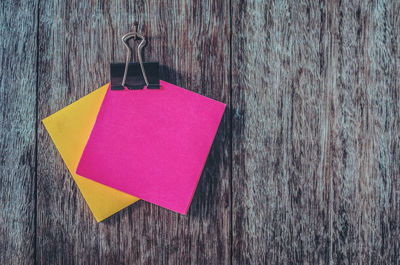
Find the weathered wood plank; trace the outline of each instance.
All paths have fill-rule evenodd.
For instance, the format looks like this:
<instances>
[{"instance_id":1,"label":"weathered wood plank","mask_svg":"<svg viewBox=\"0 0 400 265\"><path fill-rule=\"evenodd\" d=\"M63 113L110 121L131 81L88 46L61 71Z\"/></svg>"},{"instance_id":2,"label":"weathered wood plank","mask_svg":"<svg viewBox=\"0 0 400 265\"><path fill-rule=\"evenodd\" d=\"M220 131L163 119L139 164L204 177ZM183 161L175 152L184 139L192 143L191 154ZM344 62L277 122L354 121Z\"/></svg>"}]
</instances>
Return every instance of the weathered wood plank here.
<instances>
[{"instance_id":1,"label":"weathered wood plank","mask_svg":"<svg viewBox=\"0 0 400 265\"><path fill-rule=\"evenodd\" d=\"M234 108L233 123L233 199L233 264L291 264L304 263L315 264L328 262L329 238L328 215L329 183L323 172L325 121L324 113L326 93L323 82L326 65L324 58L325 53L321 39L323 35L321 28L323 10L319 3L306 1L233 1L232 50L232 100Z\"/></svg>"},{"instance_id":2,"label":"weathered wood plank","mask_svg":"<svg viewBox=\"0 0 400 265\"><path fill-rule=\"evenodd\" d=\"M233 264L293 264L297 263L318 264L398 264L399 246L399 183L399 116L399 86L397 81L399 60L399 4L395 1L331 1L320 3L305 1L274 1L263 3L256 1L233 1L233 31L232 42L233 60L232 85L234 113L232 126L233 130Z\"/></svg>"},{"instance_id":3,"label":"weathered wood plank","mask_svg":"<svg viewBox=\"0 0 400 265\"><path fill-rule=\"evenodd\" d=\"M328 98L329 118L329 161L324 165L330 168L331 194L330 206L331 216L331 260L336 264L399 264L400 212L399 179L400 153L399 146L400 132L399 103L400 89L397 80L399 74L400 42L398 37L400 22L400 3L396 1L350 1L333 3L329 11L333 15L331 31L334 38L332 45L332 89Z\"/></svg>"},{"instance_id":4,"label":"weathered wood plank","mask_svg":"<svg viewBox=\"0 0 400 265\"><path fill-rule=\"evenodd\" d=\"M199 2L176 1L164 2L156 1L142 2L94 3L82 1L40 1L39 41L41 54L39 62L39 120L72 102L108 81L108 63L114 60L123 61L124 51L120 37L131 29L135 20L140 21L140 29L149 36L149 43L145 50L145 58L149 61L156 60L169 68L163 68L163 76L165 80L229 104L229 1ZM39 123L38 164L38 264L227 264L230 259L230 143L230 114L229 109L224 117L189 212L186 217L141 201L99 224L96 223L43 126Z\"/></svg>"},{"instance_id":5,"label":"weathered wood plank","mask_svg":"<svg viewBox=\"0 0 400 265\"><path fill-rule=\"evenodd\" d=\"M1 113L0 118L0 247L0 264L33 264L35 259L35 213L36 137L35 129L36 115L37 47L36 43L37 25L37 1L14 2L5 0L0 2L0 96Z\"/></svg>"}]
</instances>

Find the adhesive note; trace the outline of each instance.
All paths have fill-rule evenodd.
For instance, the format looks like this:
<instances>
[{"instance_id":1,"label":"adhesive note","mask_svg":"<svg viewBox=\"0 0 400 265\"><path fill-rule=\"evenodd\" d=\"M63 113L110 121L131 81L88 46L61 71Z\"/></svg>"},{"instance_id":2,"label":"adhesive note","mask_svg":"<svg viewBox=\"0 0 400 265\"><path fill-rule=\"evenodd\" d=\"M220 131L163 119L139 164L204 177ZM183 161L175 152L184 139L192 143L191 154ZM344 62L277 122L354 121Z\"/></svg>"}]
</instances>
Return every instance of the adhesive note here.
<instances>
[{"instance_id":1,"label":"adhesive note","mask_svg":"<svg viewBox=\"0 0 400 265\"><path fill-rule=\"evenodd\" d=\"M132 196L104 185L80 176L75 173L79 161L94 124L101 105L108 88L109 83L59 111L51 115L43 120L44 125L61 155L70 172L93 214L96 220L99 222L124 208L138 200L138 198Z\"/></svg>"},{"instance_id":2,"label":"adhesive note","mask_svg":"<svg viewBox=\"0 0 400 265\"><path fill-rule=\"evenodd\" d=\"M224 111L226 105L219 102L160 80L161 89L125 90L117 91L108 89L91 134L84 151L77 169L78 174L160 206L186 215Z\"/></svg>"}]
</instances>

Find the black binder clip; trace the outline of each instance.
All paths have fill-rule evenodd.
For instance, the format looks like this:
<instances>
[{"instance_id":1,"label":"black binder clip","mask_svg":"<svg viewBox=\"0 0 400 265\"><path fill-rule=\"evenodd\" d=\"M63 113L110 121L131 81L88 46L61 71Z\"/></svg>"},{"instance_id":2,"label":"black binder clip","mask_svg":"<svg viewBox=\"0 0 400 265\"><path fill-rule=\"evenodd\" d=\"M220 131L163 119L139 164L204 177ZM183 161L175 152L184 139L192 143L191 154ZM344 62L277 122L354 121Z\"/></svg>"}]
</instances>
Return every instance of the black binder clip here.
<instances>
[{"instance_id":1,"label":"black binder clip","mask_svg":"<svg viewBox=\"0 0 400 265\"><path fill-rule=\"evenodd\" d=\"M122 38L122 40L127 49L126 62L124 63L111 63L110 66L111 86L111 90L122 90L126 87L131 90L138 89L143 89L145 85L149 89L160 89L159 80L159 62L151 62L143 63L141 54L142 50L146 43L146 39L144 35L138 33L137 30L138 23L136 21L134 24L134 32L126 33ZM132 37L135 40L141 40L138 46L137 53L138 58L139 62L131 63L131 49L128 42Z\"/></svg>"}]
</instances>

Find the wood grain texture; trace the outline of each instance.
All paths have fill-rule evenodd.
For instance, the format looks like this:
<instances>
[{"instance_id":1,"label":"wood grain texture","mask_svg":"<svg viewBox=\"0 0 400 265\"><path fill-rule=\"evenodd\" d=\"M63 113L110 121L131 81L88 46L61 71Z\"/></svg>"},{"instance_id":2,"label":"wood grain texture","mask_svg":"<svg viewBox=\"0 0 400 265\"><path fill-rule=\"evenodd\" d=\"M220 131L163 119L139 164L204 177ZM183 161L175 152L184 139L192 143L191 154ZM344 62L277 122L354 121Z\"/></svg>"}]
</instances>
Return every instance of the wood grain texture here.
<instances>
[{"instance_id":1,"label":"wood grain texture","mask_svg":"<svg viewBox=\"0 0 400 265\"><path fill-rule=\"evenodd\" d=\"M233 54L232 74L233 134L233 264L399 264L399 216L399 130L398 105L399 87L397 82L399 55L399 5L394 1L331 1L322 3L305 1L238 1L233 7L232 17L237 18L233 24L232 48Z\"/></svg>"},{"instance_id":2,"label":"wood grain texture","mask_svg":"<svg viewBox=\"0 0 400 265\"><path fill-rule=\"evenodd\" d=\"M317 2L310 4L306 1L272 1L268 2L250 1L243 1L233 6L232 16L237 18L233 24L233 32L239 32L232 36L233 59L232 98L234 109L233 124L233 264L295 264L299 263L318 264L328 263L329 237L329 182L323 171L323 161L325 109L326 90L324 86L324 50L321 29L323 11Z\"/></svg>"},{"instance_id":3,"label":"wood grain texture","mask_svg":"<svg viewBox=\"0 0 400 265\"><path fill-rule=\"evenodd\" d=\"M332 64L330 80L332 84L327 104L329 107L328 140L330 148L326 151L330 158L325 166L331 170L329 175L331 183L330 215L331 235L331 259L338 264L400 264L398 237L400 238L399 222L400 202L399 167L400 163L399 140L399 117L398 113L400 89L397 80L399 73L400 42L398 37L400 24L399 15L400 5L399 1L380 1L376 2L362 1L339 2L332 5L329 12L333 15L331 30L335 38L332 44Z\"/></svg>"},{"instance_id":4,"label":"wood grain texture","mask_svg":"<svg viewBox=\"0 0 400 265\"><path fill-rule=\"evenodd\" d=\"M124 1L116 3L107 2L101 3L81 1L40 1L39 45L41 54L39 62L38 173L38 219L37 264L228 264L230 259L230 119L229 110L224 117L188 214L183 216L142 201L137 203L99 224L96 223L43 126L40 120L109 81L108 64L113 61L124 61L125 50L120 39L122 35L131 30L135 20L139 20L140 30L148 36L149 43L145 49L145 60L158 61L163 65L162 76L165 80L229 104L229 42L229 4L223 1L212 2L158 1L140 2Z\"/></svg>"},{"instance_id":5,"label":"wood grain texture","mask_svg":"<svg viewBox=\"0 0 400 265\"><path fill-rule=\"evenodd\" d=\"M36 116L37 47L36 43L37 21L37 2L18 2L5 0L0 2L0 104L1 111L0 120L0 247L0 264L33 264L35 260L35 200L36 156L35 152L36 144L36 129L35 124Z\"/></svg>"}]
</instances>

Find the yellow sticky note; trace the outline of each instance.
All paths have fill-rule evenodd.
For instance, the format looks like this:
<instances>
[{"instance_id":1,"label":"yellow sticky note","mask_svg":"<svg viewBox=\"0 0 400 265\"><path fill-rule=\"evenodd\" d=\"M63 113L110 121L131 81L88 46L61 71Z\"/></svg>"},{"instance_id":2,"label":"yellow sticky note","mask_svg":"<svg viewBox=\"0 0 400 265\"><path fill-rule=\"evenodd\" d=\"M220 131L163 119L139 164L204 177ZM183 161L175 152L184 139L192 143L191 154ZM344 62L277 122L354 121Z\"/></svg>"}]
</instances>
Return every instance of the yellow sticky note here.
<instances>
[{"instance_id":1,"label":"yellow sticky note","mask_svg":"<svg viewBox=\"0 0 400 265\"><path fill-rule=\"evenodd\" d=\"M47 130L79 188L95 218L99 222L135 202L140 199L91 180L87 179L76 174L76 169L94 124L101 105L108 88L109 84L107 84L57 112L44 119L43 122Z\"/></svg>"}]
</instances>

